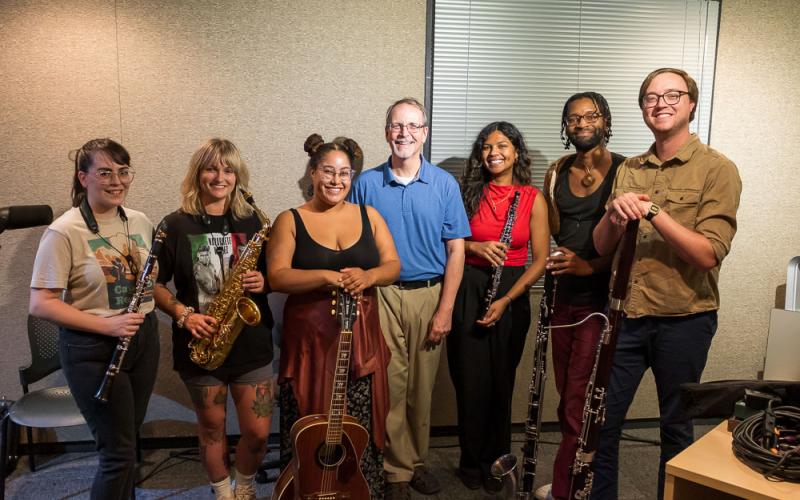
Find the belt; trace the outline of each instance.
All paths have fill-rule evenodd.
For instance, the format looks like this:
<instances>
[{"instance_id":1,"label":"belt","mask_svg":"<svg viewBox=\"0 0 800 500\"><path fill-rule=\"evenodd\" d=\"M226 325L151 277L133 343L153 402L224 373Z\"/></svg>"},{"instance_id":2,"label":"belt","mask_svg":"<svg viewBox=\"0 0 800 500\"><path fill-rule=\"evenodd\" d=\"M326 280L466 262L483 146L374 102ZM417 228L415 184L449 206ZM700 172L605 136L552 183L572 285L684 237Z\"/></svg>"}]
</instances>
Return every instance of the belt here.
<instances>
[{"instance_id":1,"label":"belt","mask_svg":"<svg viewBox=\"0 0 800 500\"><path fill-rule=\"evenodd\" d=\"M431 287L442 282L444 277L439 276L426 280L402 281L397 281L392 284L400 289L409 290Z\"/></svg>"}]
</instances>

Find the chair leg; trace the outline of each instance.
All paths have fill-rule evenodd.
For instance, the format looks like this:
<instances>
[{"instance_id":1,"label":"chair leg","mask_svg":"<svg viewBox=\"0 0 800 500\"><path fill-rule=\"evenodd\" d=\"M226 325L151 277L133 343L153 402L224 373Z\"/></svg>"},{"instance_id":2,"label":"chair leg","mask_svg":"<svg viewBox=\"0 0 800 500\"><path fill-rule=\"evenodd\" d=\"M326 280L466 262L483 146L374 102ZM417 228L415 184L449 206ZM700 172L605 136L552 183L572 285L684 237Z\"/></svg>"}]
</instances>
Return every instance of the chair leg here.
<instances>
[{"instance_id":1,"label":"chair leg","mask_svg":"<svg viewBox=\"0 0 800 500\"><path fill-rule=\"evenodd\" d=\"M29 470L34 473L36 469L33 446L33 433L31 427L26 427L27 439L27 444L29 463Z\"/></svg>"},{"instance_id":2,"label":"chair leg","mask_svg":"<svg viewBox=\"0 0 800 500\"><path fill-rule=\"evenodd\" d=\"M137 431L136 434L136 459L137 463L141 463L142 461L142 454L141 439L139 431Z\"/></svg>"},{"instance_id":3,"label":"chair leg","mask_svg":"<svg viewBox=\"0 0 800 500\"><path fill-rule=\"evenodd\" d=\"M7 472L6 471L8 456L10 449L8 444L9 436L9 422L10 420L7 415L2 415L0 422L0 448L0 500L4 500L5 496L5 481Z\"/></svg>"}]
</instances>

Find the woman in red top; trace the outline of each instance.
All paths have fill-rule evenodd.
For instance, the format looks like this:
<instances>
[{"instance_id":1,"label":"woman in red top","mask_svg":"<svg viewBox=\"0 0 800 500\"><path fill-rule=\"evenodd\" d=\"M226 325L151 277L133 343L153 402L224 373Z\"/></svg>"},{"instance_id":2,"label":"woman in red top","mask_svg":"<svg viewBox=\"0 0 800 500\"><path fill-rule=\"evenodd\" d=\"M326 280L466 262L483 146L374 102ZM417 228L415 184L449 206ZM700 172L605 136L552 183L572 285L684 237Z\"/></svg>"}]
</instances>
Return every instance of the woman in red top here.
<instances>
[{"instance_id":1,"label":"woman in red top","mask_svg":"<svg viewBox=\"0 0 800 500\"><path fill-rule=\"evenodd\" d=\"M531 185L531 162L521 132L508 122L495 122L486 126L478 135L461 182L464 202L469 217L472 235L465 243L466 254L464 274L454 307L452 332L448 339L449 368L456 392L461 456L457 474L467 488L476 489L483 485L488 492L498 492L502 484L490 476L489 468L494 460L510 450L511 404L516 369L522 354L531 319L531 310L528 290L543 274L550 240L546 202L538 189ZM509 246L499 241L516 191L520 193ZM496 294L487 311L485 298L492 281L493 266L504 266ZM529 245L532 259L531 265L526 268Z\"/></svg>"}]
</instances>

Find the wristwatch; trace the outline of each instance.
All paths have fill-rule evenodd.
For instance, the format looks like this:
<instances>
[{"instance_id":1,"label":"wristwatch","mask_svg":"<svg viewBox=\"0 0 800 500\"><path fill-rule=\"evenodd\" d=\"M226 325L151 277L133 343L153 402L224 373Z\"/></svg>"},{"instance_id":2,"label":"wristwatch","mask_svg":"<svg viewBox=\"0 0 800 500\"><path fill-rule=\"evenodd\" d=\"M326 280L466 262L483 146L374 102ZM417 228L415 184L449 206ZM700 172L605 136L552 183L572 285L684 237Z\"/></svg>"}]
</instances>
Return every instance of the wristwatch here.
<instances>
[{"instance_id":1,"label":"wristwatch","mask_svg":"<svg viewBox=\"0 0 800 500\"><path fill-rule=\"evenodd\" d=\"M655 203L651 203L648 213L644 215L644 219L648 221L651 221L656 215L660 213L661 208L656 204Z\"/></svg>"}]
</instances>

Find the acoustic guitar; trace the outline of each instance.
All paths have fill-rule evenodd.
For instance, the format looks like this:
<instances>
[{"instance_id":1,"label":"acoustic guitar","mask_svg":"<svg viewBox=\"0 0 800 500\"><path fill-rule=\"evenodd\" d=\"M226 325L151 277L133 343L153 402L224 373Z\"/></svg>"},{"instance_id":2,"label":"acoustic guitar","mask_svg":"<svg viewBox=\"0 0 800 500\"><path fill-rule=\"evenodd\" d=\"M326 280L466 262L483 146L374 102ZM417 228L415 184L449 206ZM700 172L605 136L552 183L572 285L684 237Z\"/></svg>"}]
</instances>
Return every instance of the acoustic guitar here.
<instances>
[{"instance_id":1,"label":"acoustic guitar","mask_svg":"<svg viewBox=\"0 0 800 500\"><path fill-rule=\"evenodd\" d=\"M353 326L358 314L358 301L344 290L336 290L334 294L332 314L337 316L340 332L329 414L315 414L300 418L292 427L293 458L279 476L272 496L272 500L333 500L337 499L368 500L370 496L368 484L360 468L360 461L370 437L366 429L353 417L346 414L346 397L353 333Z\"/></svg>"}]
</instances>

